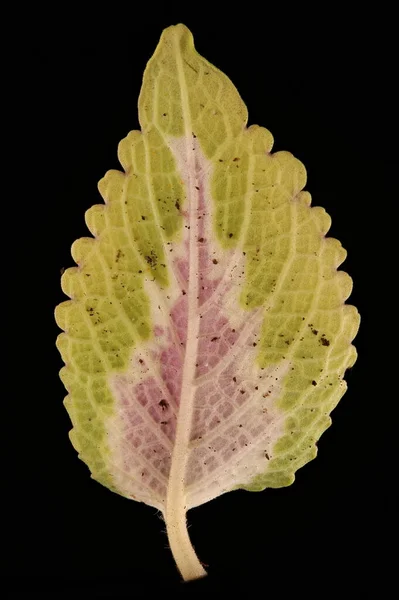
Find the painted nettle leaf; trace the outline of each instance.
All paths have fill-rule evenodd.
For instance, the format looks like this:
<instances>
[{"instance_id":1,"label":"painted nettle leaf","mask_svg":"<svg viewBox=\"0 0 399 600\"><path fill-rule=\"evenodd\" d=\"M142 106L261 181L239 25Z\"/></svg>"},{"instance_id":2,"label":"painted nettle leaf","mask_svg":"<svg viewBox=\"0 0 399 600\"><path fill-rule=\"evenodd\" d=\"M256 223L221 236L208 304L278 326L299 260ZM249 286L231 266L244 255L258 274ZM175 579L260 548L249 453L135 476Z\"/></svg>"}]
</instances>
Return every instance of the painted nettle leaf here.
<instances>
[{"instance_id":1,"label":"painted nettle leaf","mask_svg":"<svg viewBox=\"0 0 399 600\"><path fill-rule=\"evenodd\" d=\"M344 372L356 362L356 351L351 343L359 327L359 312L345 302L352 290L352 278L337 269L347 254L337 240L326 237L331 219L321 207L312 208L310 194L303 190L307 177L304 166L288 152L271 153L273 138L268 130L258 126L247 127L247 109L230 79L196 52L190 31L182 24L167 28L145 70L139 101L140 131L132 131L119 143L118 156L124 172L108 171L98 186L105 203L91 207L85 217L92 236L75 241L71 254L77 265L62 274L62 290L70 299L56 307L56 322L63 331L56 342L65 364L60 373L68 394L64 402L73 424L69 438L95 480L117 493L159 509L164 517L170 547L183 579L188 580L206 575L187 534L186 511L234 489L257 491L291 485L296 471L317 455L316 442L331 423L330 414L346 390Z\"/></svg>"}]
</instances>

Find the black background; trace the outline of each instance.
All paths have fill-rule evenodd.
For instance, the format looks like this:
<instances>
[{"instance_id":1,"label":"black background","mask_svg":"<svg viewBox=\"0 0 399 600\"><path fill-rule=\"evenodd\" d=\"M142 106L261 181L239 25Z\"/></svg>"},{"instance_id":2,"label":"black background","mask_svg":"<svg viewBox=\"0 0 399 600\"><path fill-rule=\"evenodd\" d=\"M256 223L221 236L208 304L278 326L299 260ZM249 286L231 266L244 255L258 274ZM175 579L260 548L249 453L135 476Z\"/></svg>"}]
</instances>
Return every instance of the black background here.
<instances>
[{"instance_id":1,"label":"black background","mask_svg":"<svg viewBox=\"0 0 399 600\"><path fill-rule=\"evenodd\" d=\"M192 597L198 593L255 594L288 598L292 593L320 598L329 597L334 586L356 598L375 588L382 599L393 568L388 548L395 524L393 517L393 456L395 387L390 360L391 323L394 304L389 288L394 266L392 251L395 192L392 180L398 157L394 149L393 40L390 30L392 16L381 7L378 12L351 15L336 8L294 13L287 5L277 14L245 4L225 6L223 17L216 22L216 8L185 11L149 6L147 10L126 12L117 6L85 15L61 9L56 13L25 15L24 27L14 41L15 77L20 105L17 122L22 125L18 140L15 210L9 291L10 309L19 317L10 321L10 369L5 373L11 392L4 395L13 414L4 429L13 476L3 495L10 506L5 512L7 597L96 598L139 598L165 592ZM138 129L137 102L143 71L164 27L183 21L192 30L198 51L230 77L249 108L249 121L271 129L277 150L289 150L305 164L314 205L323 206L332 217L331 235L338 238L349 253L343 267L353 277L354 287L350 302L358 307L363 321L355 343L360 357L347 376L349 390L333 413L333 426L320 438L318 458L300 470L292 487L259 493L231 492L189 513L190 535L200 559L209 566L207 579L182 585L169 550L163 524L152 508L117 496L90 479L87 467L79 460L68 439L69 419L62 402L66 392L57 375L62 363L54 342L59 331L53 319L54 306L65 299L60 288L60 270L74 265L69 253L72 241L88 234L84 221L84 210L101 201L96 184L108 169L119 168L116 152L118 143L131 129Z\"/></svg>"}]
</instances>

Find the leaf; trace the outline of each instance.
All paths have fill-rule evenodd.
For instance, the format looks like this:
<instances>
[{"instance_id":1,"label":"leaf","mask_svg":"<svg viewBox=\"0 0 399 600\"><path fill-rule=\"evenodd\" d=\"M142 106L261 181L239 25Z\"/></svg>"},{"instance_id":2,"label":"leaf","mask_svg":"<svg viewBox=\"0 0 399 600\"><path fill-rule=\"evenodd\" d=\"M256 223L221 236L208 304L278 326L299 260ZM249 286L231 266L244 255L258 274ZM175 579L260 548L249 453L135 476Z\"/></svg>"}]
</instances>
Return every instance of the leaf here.
<instances>
[{"instance_id":1,"label":"leaf","mask_svg":"<svg viewBox=\"0 0 399 600\"><path fill-rule=\"evenodd\" d=\"M171 549L184 579L192 579L206 574L189 541L186 524L186 511L233 489L260 490L292 484L295 471L316 456L318 439L331 422L329 415L345 392L344 372L357 360L352 344L360 319L355 308L344 304L352 289L351 277L337 269L347 255L337 240L325 237L331 222L323 208L310 208L310 193L302 191L306 182L305 167L288 152L271 153L273 139L269 131L259 126L246 127L248 110L230 80L195 51L191 33L184 25L166 28L144 74L139 103L140 131L133 131L119 144L118 157L125 172L109 171L98 185L106 204L93 206L86 214L86 224L94 237L79 239L71 248L77 266L62 273L62 289L70 299L56 307L56 321L63 331L56 341L65 365L60 374L68 393L64 403L73 422L70 440L95 479L120 495L154 506L164 514Z\"/></svg>"}]
</instances>

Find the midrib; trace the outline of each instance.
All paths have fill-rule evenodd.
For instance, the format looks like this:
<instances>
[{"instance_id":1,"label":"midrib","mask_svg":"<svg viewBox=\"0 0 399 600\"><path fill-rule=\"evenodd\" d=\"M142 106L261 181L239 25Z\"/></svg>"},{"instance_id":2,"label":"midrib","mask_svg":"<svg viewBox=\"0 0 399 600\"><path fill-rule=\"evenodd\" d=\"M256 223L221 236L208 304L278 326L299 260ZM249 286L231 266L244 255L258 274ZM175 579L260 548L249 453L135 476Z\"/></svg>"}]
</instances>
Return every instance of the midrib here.
<instances>
[{"instance_id":1,"label":"midrib","mask_svg":"<svg viewBox=\"0 0 399 600\"><path fill-rule=\"evenodd\" d=\"M192 424L193 410L195 389L193 385L197 353L199 328L198 293L198 272L199 260L197 239L198 235L198 221L196 217L198 198L198 193L196 189L196 167L195 154L191 132L191 118L182 59L176 35L175 40L176 58L181 94L182 107L185 131L188 179L188 188L187 192L189 220L189 267L187 296L188 310L187 332L180 398L176 427L176 433L174 447L172 453L168 488L166 502L166 512L185 513L186 509L185 502L186 495L185 486L185 475L188 456L188 449Z\"/></svg>"}]
</instances>

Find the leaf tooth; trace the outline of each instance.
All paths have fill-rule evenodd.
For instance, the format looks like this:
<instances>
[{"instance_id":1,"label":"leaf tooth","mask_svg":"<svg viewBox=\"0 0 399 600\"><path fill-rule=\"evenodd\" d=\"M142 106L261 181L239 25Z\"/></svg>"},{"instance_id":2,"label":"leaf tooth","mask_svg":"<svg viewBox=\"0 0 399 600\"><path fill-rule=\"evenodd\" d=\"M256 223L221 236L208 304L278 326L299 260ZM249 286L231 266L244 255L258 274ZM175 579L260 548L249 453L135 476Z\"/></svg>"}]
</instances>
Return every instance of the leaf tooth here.
<instances>
[{"instance_id":1,"label":"leaf tooth","mask_svg":"<svg viewBox=\"0 0 399 600\"><path fill-rule=\"evenodd\" d=\"M114 170L108 170L104 176L98 183L98 188L103 198L106 203L115 201L119 200L124 188L126 178L125 174L120 171Z\"/></svg>"},{"instance_id":2,"label":"leaf tooth","mask_svg":"<svg viewBox=\"0 0 399 600\"><path fill-rule=\"evenodd\" d=\"M128 134L125 138L121 140L118 146L118 152L117 150L118 159L124 170L127 175L135 163L133 161L135 147L142 139L142 135L140 131L132 130Z\"/></svg>"},{"instance_id":3,"label":"leaf tooth","mask_svg":"<svg viewBox=\"0 0 399 600\"><path fill-rule=\"evenodd\" d=\"M81 266L91 253L94 249L95 239L90 237L82 237L75 241L72 245L71 250L71 254L73 259L78 266Z\"/></svg>"},{"instance_id":4,"label":"leaf tooth","mask_svg":"<svg viewBox=\"0 0 399 600\"><path fill-rule=\"evenodd\" d=\"M311 208L311 214L313 219L316 223L318 229L322 235L326 235L329 230L331 226L331 218L324 208L317 206Z\"/></svg>"},{"instance_id":5,"label":"leaf tooth","mask_svg":"<svg viewBox=\"0 0 399 600\"><path fill-rule=\"evenodd\" d=\"M100 204L94 205L87 210L85 214L85 221L88 228L91 233L96 237L98 237L104 229L106 225L105 216L105 206Z\"/></svg>"},{"instance_id":6,"label":"leaf tooth","mask_svg":"<svg viewBox=\"0 0 399 600\"><path fill-rule=\"evenodd\" d=\"M321 255L320 259L321 271L324 275L331 275L345 260L347 256L347 251L343 247L340 241L332 237L328 237L323 240L320 249Z\"/></svg>"},{"instance_id":7,"label":"leaf tooth","mask_svg":"<svg viewBox=\"0 0 399 600\"><path fill-rule=\"evenodd\" d=\"M330 310L335 309L342 305L352 292L353 284L351 277L345 271L338 271L333 278L322 283L320 287L318 305L319 308L325 310Z\"/></svg>"}]
</instances>

